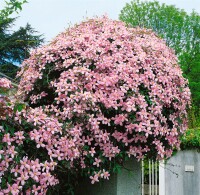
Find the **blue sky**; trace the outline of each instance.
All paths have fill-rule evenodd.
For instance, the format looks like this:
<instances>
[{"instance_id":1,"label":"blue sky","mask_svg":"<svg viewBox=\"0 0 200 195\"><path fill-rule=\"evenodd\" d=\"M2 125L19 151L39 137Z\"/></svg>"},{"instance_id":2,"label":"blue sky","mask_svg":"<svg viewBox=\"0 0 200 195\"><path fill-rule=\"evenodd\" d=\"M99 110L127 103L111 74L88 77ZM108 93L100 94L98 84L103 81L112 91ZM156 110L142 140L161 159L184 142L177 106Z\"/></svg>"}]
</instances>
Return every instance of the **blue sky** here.
<instances>
[{"instance_id":1,"label":"blue sky","mask_svg":"<svg viewBox=\"0 0 200 195\"><path fill-rule=\"evenodd\" d=\"M70 25L81 22L84 18L88 17L99 16L106 14L113 19L118 19L119 14L121 9L125 6L125 4L132 0L28 0L27 4L23 5L23 9L18 15L19 17L15 23L15 27L13 28L18 28L20 26L25 26L26 23L30 23L33 28L43 34L47 42L51 40L54 37L60 32L64 31ZM194 8L200 14L200 0L157 0L163 3L176 5L176 7L182 8L189 12L191 12ZM0 10L4 4L4 0L0 0Z\"/></svg>"}]
</instances>

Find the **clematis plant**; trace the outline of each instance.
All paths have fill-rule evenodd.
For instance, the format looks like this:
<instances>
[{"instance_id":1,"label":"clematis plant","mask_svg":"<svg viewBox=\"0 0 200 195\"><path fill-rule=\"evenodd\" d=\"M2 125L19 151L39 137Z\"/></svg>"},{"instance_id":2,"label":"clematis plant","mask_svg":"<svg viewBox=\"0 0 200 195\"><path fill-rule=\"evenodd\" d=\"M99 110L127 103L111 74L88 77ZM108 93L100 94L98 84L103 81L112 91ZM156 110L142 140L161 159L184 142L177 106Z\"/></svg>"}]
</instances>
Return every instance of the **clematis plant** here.
<instances>
[{"instance_id":1,"label":"clematis plant","mask_svg":"<svg viewBox=\"0 0 200 195\"><path fill-rule=\"evenodd\" d=\"M47 190L48 186L56 185L59 181L50 173L54 168L56 164L55 162L50 162L46 161L42 163L39 161L38 157L33 154L29 157L27 152L35 146L30 142L30 135L27 133L26 128L17 117L17 114L19 114L18 110L20 110L24 113L26 112L21 109L26 105L21 103L6 96L6 92L12 88L11 82L8 79L2 78L0 80L0 90L4 95L0 95L0 195L10 194L14 195L21 194L45 194Z\"/></svg>"},{"instance_id":2,"label":"clematis plant","mask_svg":"<svg viewBox=\"0 0 200 195\"><path fill-rule=\"evenodd\" d=\"M93 184L103 178L106 179L121 166L127 158L134 157L139 160L145 157L156 159L162 159L171 156L173 149L178 149L180 145L179 137L187 129L187 114L186 110L190 103L190 92L187 81L183 78L182 73L173 50L167 47L164 41L151 31L146 29L134 28L127 27L123 22L110 20L106 16L89 20L73 27L58 35L50 44L34 50L29 58L23 62L21 70L18 74L21 79L17 95L30 105L25 109L17 110L14 117L16 122L24 125L25 132L18 133L25 144L23 136L27 137L25 153L21 156L21 160L14 169L18 178L13 184L20 186L17 190L21 191L28 182L32 193L36 188L43 189L42 194L59 182L64 185L69 181L71 175L87 175ZM6 147L12 146L12 140L18 140L10 135L4 138ZM34 171L31 167L37 168Z\"/></svg>"}]
</instances>

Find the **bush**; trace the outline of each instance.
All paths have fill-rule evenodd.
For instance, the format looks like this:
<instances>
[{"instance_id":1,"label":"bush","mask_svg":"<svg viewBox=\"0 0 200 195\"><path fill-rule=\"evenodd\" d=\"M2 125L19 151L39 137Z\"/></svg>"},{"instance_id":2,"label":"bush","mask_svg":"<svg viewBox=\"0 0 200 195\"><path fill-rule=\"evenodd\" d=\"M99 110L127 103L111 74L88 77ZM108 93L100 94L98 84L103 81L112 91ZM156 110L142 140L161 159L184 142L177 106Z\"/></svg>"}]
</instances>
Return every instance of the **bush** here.
<instances>
[{"instance_id":1,"label":"bush","mask_svg":"<svg viewBox=\"0 0 200 195\"><path fill-rule=\"evenodd\" d=\"M14 169L18 172L17 176L12 174L9 183L18 185L19 190L43 190L42 193L46 193L47 188L49 193L67 192L71 190L72 179L81 175L90 177L92 183L97 182L102 178L109 179L110 173L118 171L128 157L133 156L139 160L145 157L155 159L160 159L171 156L173 149L180 146L179 137L187 127L187 115L186 110L190 101L190 93L187 82L182 76L182 72L177 63L177 59L173 51L166 46L165 42L156 36L152 31L138 28L127 28L123 22L114 21L102 16L102 18L92 19L75 26L60 34L48 45L33 51L29 59L24 61L19 75L21 79L17 96L28 102L30 107L18 104L14 120L22 125L24 130L23 147L23 152L20 157L21 161L16 161ZM28 171L32 171L33 166L38 167L38 177L34 178ZM22 173L18 171L23 167L25 176L22 183ZM4 147L8 147L8 142L4 141ZM50 188L58 183L57 187ZM48 176L52 182L48 182ZM15 179L20 182L15 183Z\"/></svg>"},{"instance_id":2,"label":"bush","mask_svg":"<svg viewBox=\"0 0 200 195\"><path fill-rule=\"evenodd\" d=\"M189 129L184 133L186 134L181 137L181 148L182 150L189 149L198 149L199 151L200 147L200 128L196 128L194 129Z\"/></svg>"}]
</instances>

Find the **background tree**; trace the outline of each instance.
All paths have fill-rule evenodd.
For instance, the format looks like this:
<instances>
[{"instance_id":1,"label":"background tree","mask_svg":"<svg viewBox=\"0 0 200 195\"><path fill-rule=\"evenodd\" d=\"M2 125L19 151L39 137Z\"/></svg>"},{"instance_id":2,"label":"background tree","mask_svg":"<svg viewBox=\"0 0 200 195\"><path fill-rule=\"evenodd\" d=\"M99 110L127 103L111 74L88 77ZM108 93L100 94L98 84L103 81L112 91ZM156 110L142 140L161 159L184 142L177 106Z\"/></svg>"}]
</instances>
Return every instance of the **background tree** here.
<instances>
[{"instance_id":1,"label":"background tree","mask_svg":"<svg viewBox=\"0 0 200 195\"><path fill-rule=\"evenodd\" d=\"M12 13L17 12L17 14L19 10L22 10L22 6L25 2L26 3L28 2L25 0L12 0L8 1L5 1L6 5L4 8L5 9L0 10L0 20L8 18Z\"/></svg>"},{"instance_id":2,"label":"background tree","mask_svg":"<svg viewBox=\"0 0 200 195\"><path fill-rule=\"evenodd\" d=\"M160 4L158 1L153 1L151 2L136 0L126 4L124 8L121 11L119 18L123 21L132 26L138 26L153 29L160 36L166 40L167 45L173 48L179 60L179 63L183 71L185 77L189 80L189 84L192 94L193 104L193 108L190 110L195 113L190 114L191 120L191 126L198 126L199 124L196 118L199 116L200 98L200 15L194 11L190 14L181 9L177 8L173 5Z\"/></svg>"},{"instance_id":3,"label":"background tree","mask_svg":"<svg viewBox=\"0 0 200 195\"><path fill-rule=\"evenodd\" d=\"M0 15L0 72L1 72L12 78L15 78L16 73L18 69L18 65L17 67L16 64L20 64L25 58L29 57L29 53L32 48L35 48L39 46L43 41L43 39L41 35L36 35L37 31L36 31L28 24L24 27L20 27L18 30L14 31L10 30L14 23L16 19L17 18L11 18L10 15L11 14L15 11L20 10L22 5L22 4L27 1L10 1L5 8L6 9L1 10Z\"/></svg>"}]
</instances>

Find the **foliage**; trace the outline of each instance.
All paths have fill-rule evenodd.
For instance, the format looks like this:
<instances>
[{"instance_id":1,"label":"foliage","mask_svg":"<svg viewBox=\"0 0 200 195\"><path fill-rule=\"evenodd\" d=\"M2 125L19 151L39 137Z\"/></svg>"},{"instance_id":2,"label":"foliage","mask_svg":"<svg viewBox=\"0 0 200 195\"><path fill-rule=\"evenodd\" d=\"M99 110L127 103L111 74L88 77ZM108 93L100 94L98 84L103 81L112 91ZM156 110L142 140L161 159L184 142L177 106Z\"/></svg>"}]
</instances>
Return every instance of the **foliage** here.
<instances>
[{"instance_id":1,"label":"foliage","mask_svg":"<svg viewBox=\"0 0 200 195\"><path fill-rule=\"evenodd\" d=\"M6 64L4 64L0 65L0 72L4 74L9 77L14 79L16 77L17 73L18 70L19 72L19 67L14 65L10 63Z\"/></svg>"},{"instance_id":2,"label":"foliage","mask_svg":"<svg viewBox=\"0 0 200 195\"><path fill-rule=\"evenodd\" d=\"M127 28L123 22L115 21L103 17L86 21L57 36L50 44L32 51L29 59L25 60L19 73L21 79L17 95L18 99L27 101L29 106L16 101L15 105L8 104L14 112L8 120L4 120L0 140L3 144L0 152L3 158L0 162L0 167L2 176L1 191L6 193L16 191L25 193L30 191L45 194L47 189L49 194L57 194L71 190L71 186L79 175L90 177L92 183L97 182L101 179L109 179L110 174L119 170L125 160L130 157L134 157L140 160L145 156L154 160L171 156L173 148L179 148L179 137L187 127L187 116L186 109L190 102L190 93L187 82L183 77L175 55L172 50L167 47L164 41L157 37L152 31L138 28ZM9 123L11 117L15 122Z\"/></svg>"},{"instance_id":3,"label":"foliage","mask_svg":"<svg viewBox=\"0 0 200 195\"><path fill-rule=\"evenodd\" d=\"M198 108L198 109L193 106L194 107L191 107L188 111L188 127L192 129L192 128L196 128L200 127L200 108Z\"/></svg>"},{"instance_id":4,"label":"foliage","mask_svg":"<svg viewBox=\"0 0 200 195\"><path fill-rule=\"evenodd\" d=\"M41 35L36 35L37 32L28 24L24 27L20 27L19 29L15 31L11 31L10 29L13 25L16 19L15 18L11 18L10 19L9 14L13 13L16 10L21 9L21 5L26 1L21 2L17 1L11 1L7 3L7 7L0 12L0 71L8 76L12 78L16 78L16 72L19 68L15 65L21 63L24 59L29 57L29 53L31 49L38 47L43 41L43 39Z\"/></svg>"},{"instance_id":5,"label":"foliage","mask_svg":"<svg viewBox=\"0 0 200 195\"><path fill-rule=\"evenodd\" d=\"M43 40L40 35L35 35L36 31L34 31L32 27L28 24L27 23L26 27L22 27L21 26L19 30L13 32L9 31L9 29L14 22L16 20L14 19L8 18L10 19L2 20L0 22L0 71L4 73L4 74L8 73L9 70L10 74L6 76L12 76L10 77L15 78L16 74L15 73L17 68L19 67L15 66L16 62L18 64L22 62L23 60L29 56L30 49L35 48L40 45L43 41ZM9 68L12 67L12 69Z\"/></svg>"},{"instance_id":6,"label":"foliage","mask_svg":"<svg viewBox=\"0 0 200 195\"><path fill-rule=\"evenodd\" d=\"M183 71L184 76L189 80L189 86L191 90L192 96L193 105L193 109L195 109L196 117L200 118L199 114L200 102L200 15L194 11L190 14L186 13L184 10L177 8L173 5L160 4L158 1L151 1L153 2L136 0L126 4L126 5L121 11L119 18L123 21L132 26L137 26L144 27L152 29L160 36L166 40L166 44L174 49L178 57L180 65ZM198 126L198 124L195 125Z\"/></svg>"},{"instance_id":7,"label":"foliage","mask_svg":"<svg viewBox=\"0 0 200 195\"><path fill-rule=\"evenodd\" d=\"M196 128L194 129L189 129L184 133L186 134L182 136L181 139L181 149L200 149L200 128Z\"/></svg>"},{"instance_id":8,"label":"foliage","mask_svg":"<svg viewBox=\"0 0 200 195\"><path fill-rule=\"evenodd\" d=\"M9 1L5 1L6 5L4 9L0 10L0 21L5 19L9 17L12 13L17 12L20 10L22 10L22 6L25 2L26 3L28 2L25 0L11 0Z\"/></svg>"}]
</instances>

